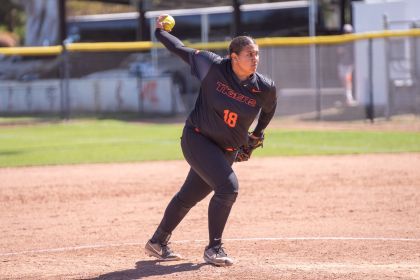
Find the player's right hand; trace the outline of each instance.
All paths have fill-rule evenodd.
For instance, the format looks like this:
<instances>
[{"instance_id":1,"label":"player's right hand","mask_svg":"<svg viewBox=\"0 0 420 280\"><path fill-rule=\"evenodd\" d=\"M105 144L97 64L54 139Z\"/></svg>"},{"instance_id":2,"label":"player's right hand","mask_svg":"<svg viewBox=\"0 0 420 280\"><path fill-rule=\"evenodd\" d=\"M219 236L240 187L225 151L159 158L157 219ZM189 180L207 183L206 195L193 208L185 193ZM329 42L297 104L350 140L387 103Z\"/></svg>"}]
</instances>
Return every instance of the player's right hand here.
<instances>
[{"instance_id":1,"label":"player's right hand","mask_svg":"<svg viewBox=\"0 0 420 280\"><path fill-rule=\"evenodd\" d=\"M162 22L163 18L167 15L159 15L156 20L156 28L158 29L162 29L164 30L163 24Z\"/></svg>"}]
</instances>

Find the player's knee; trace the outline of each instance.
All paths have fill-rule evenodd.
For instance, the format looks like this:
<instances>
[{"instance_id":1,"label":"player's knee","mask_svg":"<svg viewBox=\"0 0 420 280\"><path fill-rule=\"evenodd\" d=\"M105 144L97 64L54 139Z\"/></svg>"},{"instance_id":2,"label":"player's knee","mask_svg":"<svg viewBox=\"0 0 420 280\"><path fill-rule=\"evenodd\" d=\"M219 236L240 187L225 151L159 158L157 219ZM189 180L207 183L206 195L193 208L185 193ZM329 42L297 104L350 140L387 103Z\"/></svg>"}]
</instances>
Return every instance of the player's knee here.
<instances>
[{"instance_id":1,"label":"player's knee","mask_svg":"<svg viewBox=\"0 0 420 280\"><path fill-rule=\"evenodd\" d=\"M235 202L238 194L239 186L238 180L234 172L232 172L227 178L224 184L219 188L215 190L215 194L213 198L220 204L227 207L231 207Z\"/></svg>"},{"instance_id":2,"label":"player's knee","mask_svg":"<svg viewBox=\"0 0 420 280\"><path fill-rule=\"evenodd\" d=\"M235 203L238 193L236 192L234 193L215 193L212 199L216 202L222 206L226 207L230 207Z\"/></svg>"}]
</instances>

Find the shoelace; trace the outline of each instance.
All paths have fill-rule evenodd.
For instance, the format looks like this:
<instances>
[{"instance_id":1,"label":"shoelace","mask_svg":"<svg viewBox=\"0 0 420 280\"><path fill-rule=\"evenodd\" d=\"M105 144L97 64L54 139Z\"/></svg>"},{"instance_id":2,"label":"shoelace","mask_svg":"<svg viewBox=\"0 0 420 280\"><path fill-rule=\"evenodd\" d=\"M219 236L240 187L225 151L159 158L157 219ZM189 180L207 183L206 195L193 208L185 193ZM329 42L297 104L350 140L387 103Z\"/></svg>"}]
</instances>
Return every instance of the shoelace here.
<instances>
[{"instance_id":1,"label":"shoelace","mask_svg":"<svg viewBox=\"0 0 420 280\"><path fill-rule=\"evenodd\" d=\"M173 253L172 251L168 246L169 243L165 245L162 244L162 246L161 244L163 252L168 255Z\"/></svg>"},{"instance_id":2,"label":"shoelace","mask_svg":"<svg viewBox=\"0 0 420 280\"><path fill-rule=\"evenodd\" d=\"M220 246L215 246L214 249L215 250L217 255L226 256L228 255L224 252L224 248L222 246L223 244L218 245Z\"/></svg>"}]
</instances>

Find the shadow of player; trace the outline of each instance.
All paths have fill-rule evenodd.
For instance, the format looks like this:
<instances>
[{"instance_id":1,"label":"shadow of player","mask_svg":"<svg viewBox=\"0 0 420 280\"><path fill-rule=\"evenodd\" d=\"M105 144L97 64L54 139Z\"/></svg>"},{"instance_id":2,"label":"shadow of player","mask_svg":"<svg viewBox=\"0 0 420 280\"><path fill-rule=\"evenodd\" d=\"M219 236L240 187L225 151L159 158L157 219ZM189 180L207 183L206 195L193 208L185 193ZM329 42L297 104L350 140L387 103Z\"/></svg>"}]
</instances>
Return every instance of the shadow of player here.
<instances>
[{"instance_id":1,"label":"shadow of player","mask_svg":"<svg viewBox=\"0 0 420 280\"><path fill-rule=\"evenodd\" d=\"M165 261L165 265L161 265L162 262L158 260L148 260L146 261L137 261L135 269L130 269L119 271L112 272L98 276L98 277L86 279L84 280L94 280L127 279L141 279L146 277L162 275L168 275L173 273L177 273L181 272L198 270L203 266L207 264L203 263L199 264L189 263L181 263L177 262L173 264L168 265L169 263Z\"/></svg>"}]
</instances>

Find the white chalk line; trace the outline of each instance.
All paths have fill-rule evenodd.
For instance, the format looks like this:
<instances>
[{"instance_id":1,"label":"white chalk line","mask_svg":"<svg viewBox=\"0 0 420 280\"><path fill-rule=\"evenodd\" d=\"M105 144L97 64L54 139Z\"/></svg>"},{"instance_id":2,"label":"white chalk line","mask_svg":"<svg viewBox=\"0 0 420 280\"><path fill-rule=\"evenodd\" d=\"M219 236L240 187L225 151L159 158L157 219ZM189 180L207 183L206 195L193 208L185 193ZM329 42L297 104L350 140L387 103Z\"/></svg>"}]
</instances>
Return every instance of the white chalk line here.
<instances>
[{"instance_id":1,"label":"white chalk line","mask_svg":"<svg viewBox=\"0 0 420 280\"><path fill-rule=\"evenodd\" d=\"M273 237L269 238L259 237L253 238L226 238L222 240L227 241L379 241L388 242L392 241L407 242L420 242L420 238L398 238L376 237ZM134 246L142 246L146 243L142 242L127 242L125 243L92 244L88 245L73 246L57 248L44 249L28 250L16 252L0 253L1 257L21 255L30 254L51 253L71 251L87 249L109 248L113 247ZM179 240L177 241L170 241L174 244L193 243L203 243L209 240Z\"/></svg>"},{"instance_id":2,"label":"white chalk line","mask_svg":"<svg viewBox=\"0 0 420 280\"><path fill-rule=\"evenodd\" d=\"M340 272L353 272L351 273L360 272L375 272L379 271L382 273L385 271L390 272L394 272L404 270L411 270L417 271L420 267L419 263L401 263L401 262L385 264L371 263L348 263L326 262L295 262L293 263L278 263L271 266L277 270L281 270L285 271L290 270L313 271Z\"/></svg>"}]
</instances>

